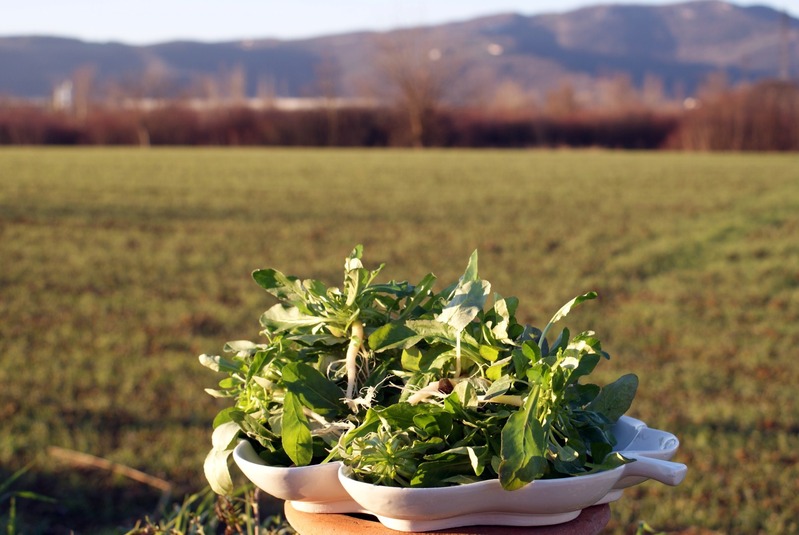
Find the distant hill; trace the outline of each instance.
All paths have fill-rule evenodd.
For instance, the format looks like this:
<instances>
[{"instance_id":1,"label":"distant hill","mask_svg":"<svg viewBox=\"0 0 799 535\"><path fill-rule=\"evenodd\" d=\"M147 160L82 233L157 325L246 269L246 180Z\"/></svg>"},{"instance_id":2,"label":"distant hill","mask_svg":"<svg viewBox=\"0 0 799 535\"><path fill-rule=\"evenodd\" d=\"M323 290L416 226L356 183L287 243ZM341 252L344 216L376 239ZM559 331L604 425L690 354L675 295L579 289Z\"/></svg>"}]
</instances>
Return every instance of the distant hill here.
<instances>
[{"instance_id":1,"label":"distant hill","mask_svg":"<svg viewBox=\"0 0 799 535\"><path fill-rule=\"evenodd\" d=\"M661 6L600 5L567 12L529 16L502 14L460 22L380 33L363 32L297 40L267 39L213 43L180 41L146 46L91 42L48 36L0 37L0 95L28 98L48 98L56 85L83 69L95 90L109 94L121 86L129 93L153 96L231 91L218 80L237 84L240 95L309 96L324 94L340 96L361 96L374 78L378 42L406 38L430 51L430 59L456 61L460 79L494 85L509 82L524 90L543 93L568 79L576 88L592 86L600 78L623 73L638 87L647 79L658 79L666 93L690 95L710 73L724 72L729 82L799 74L799 21L764 6L743 7L715 0L705 0Z\"/></svg>"}]
</instances>

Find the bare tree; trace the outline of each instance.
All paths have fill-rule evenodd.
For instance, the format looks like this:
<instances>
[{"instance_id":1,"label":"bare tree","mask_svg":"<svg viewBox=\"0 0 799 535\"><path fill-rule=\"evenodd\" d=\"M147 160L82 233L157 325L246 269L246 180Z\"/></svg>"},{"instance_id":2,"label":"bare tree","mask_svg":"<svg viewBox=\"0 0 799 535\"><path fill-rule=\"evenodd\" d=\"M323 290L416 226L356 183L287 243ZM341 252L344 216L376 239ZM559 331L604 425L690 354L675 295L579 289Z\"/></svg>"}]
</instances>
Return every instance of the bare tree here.
<instances>
[{"instance_id":1,"label":"bare tree","mask_svg":"<svg viewBox=\"0 0 799 535\"><path fill-rule=\"evenodd\" d=\"M617 73L610 76L602 78L597 82L597 87L600 105L604 109L616 113L629 111L640 107L639 96L638 92L635 87L629 74L625 73Z\"/></svg>"},{"instance_id":2,"label":"bare tree","mask_svg":"<svg viewBox=\"0 0 799 535\"><path fill-rule=\"evenodd\" d=\"M488 104L488 109L492 111L496 116L507 118L516 118L530 116L536 111L537 107L535 94L521 86L519 83L512 80L507 79L497 84L492 98Z\"/></svg>"},{"instance_id":3,"label":"bare tree","mask_svg":"<svg viewBox=\"0 0 799 535\"><path fill-rule=\"evenodd\" d=\"M411 145L418 147L423 146L432 119L446 98L449 90L453 85L461 69L462 63L456 54L432 43L430 38L421 30L407 30L378 36L376 44L376 64L377 74L388 86L390 97L407 120Z\"/></svg>"},{"instance_id":4,"label":"bare tree","mask_svg":"<svg viewBox=\"0 0 799 535\"><path fill-rule=\"evenodd\" d=\"M580 107L577 101L575 90L571 83L565 79L558 87L547 92L546 97L546 102L545 106L548 113L554 116L561 116L573 114L578 111Z\"/></svg>"},{"instance_id":5,"label":"bare tree","mask_svg":"<svg viewBox=\"0 0 799 535\"><path fill-rule=\"evenodd\" d=\"M230 71L226 73L227 91L230 105L239 106L244 105L247 96L246 89L246 72L244 66L241 64L236 64Z\"/></svg>"},{"instance_id":6,"label":"bare tree","mask_svg":"<svg viewBox=\"0 0 799 535\"><path fill-rule=\"evenodd\" d=\"M317 89L324 102L324 107L326 115L327 131L327 141L328 145L333 146L337 143L338 119L338 107L337 98L339 93L340 67L335 58L329 55L325 55L320 63L316 65L315 71L316 75Z\"/></svg>"},{"instance_id":7,"label":"bare tree","mask_svg":"<svg viewBox=\"0 0 799 535\"><path fill-rule=\"evenodd\" d=\"M76 115L81 119L85 119L93 96L92 93L94 83L95 69L94 65L83 65L75 70L72 77L73 91L73 108Z\"/></svg>"},{"instance_id":8,"label":"bare tree","mask_svg":"<svg viewBox=\"0 0 799 535\"><path fill-rule=\"evenodd\" d=\"M641 97L645 105L651 109L655 109L663 107L666 102L664 84L663 80L660 76L651 73L647 73L644 78L641 91Z\"/></svg>"}]
</instances>

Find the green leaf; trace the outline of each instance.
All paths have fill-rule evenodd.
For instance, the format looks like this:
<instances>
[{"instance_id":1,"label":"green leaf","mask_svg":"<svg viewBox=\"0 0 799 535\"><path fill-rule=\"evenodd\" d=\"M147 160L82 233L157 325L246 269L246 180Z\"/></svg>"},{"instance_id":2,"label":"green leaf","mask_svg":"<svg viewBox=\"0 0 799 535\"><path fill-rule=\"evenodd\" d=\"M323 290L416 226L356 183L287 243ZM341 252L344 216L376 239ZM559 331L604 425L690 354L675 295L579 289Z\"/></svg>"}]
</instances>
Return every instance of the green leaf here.
<instances>
[{"instance_id":1,"label":"green leaf","mask_svg":"<svg viewBox=\"0 0 799 535\"><path fill-rule=\"evenodd\" d=\"M638 385L638 379L636 375L632 374L627 374L602 388L596 398L588 405L587 409L598 412L608 418L611 422L615 422L629 410L635 396Z\"/></svg>"},{"instance_id":2,"label":"green leaf","mask_svg":"<svg viewBox=\"0 0 799 535\"><path fill-rule=\"evenodd\" d=\"M320 345L327 346L333 346L347 343L348 339L341 336L335 336L332 334L324 332L313 334L294 334L286 335L284 339L295 341L303 345L308 346Z\"/></svg>"},{"instance_id":3,"label":"green leaf","mask_svg":"<svg viewBox=\"0 0 799 535\"><path fill-rule=\"evenodd\" d=\"M459 280L459 284L462 284L466 282L478 281L478 253L476 249L472 253L468 262L467 267L464 273Z\"/></svg>"},{"instance_id":4,"label":"green leaf","mask_svg":"<svg viewBox=\"0 0 799 535\"><path fill-rule=\"evenodd\" d=\"M414 426L424 433L422 438L426 438L436 436L444 438L451 433L453 426L453 419L451 414L442 410L436 410L434 411L417 413L413 418ZM418 407L431 406L428 404L422 404Z\"/></svg>"},{"instance_id":5,"label":"green leaf","mask_svg":"<svg viewBox=\"0 0 799 535\"><path fill-rule=\"evenodd\" d=\"M4 493L10 489L13 483L22 477L25 473L29 471L33 463L29 463L29 464L21 468L16 471L10 476L1 481L0 482L0 495L4 494Z\"/></svg>"},{"instance_id":6,"label":"green leaf","mask_svg":"<svg viewBox=\"0 0 799 535\"><path fill-rule=\"evenodd\" d=\"M213 421L214 430L220 426L225 423L232 421L231 413L238 410L234 407L228 407L218 412Z\"/></svg>"},{"instance_id":7,"label":"green leaf","mask_svg":"<svg viewBox=\"0 0 799 535\"><path fill-rule=\"evenodd\" d=\"M421 363L424 357L424 353L418 348L412 347L402 351L401 360L402 369L412 372L418 372L422 370Z\"/></svg>"},{"instance_id":8,"label":"green leaf","mask_svg":"<svg viewBox=\"0 0 799 535\"><path fill-rule=\"evenodd\" d=\"M287 389L299 398L302 404L323 416L337 413L343 409L341 400L344 396L343 390L310 365L298 362L292 362L282 368L283 381Z\"/></svg>"},{"instance_id":9,"label":"green leaf","mask_svg":"<svg viewBox=\"0 0 799 535\"><path fill-rule=\"evenodd\" d=\"M393 322L384 325L375 330L368 338L368 342L369 348L376 353L400 347L404 349L414 346L423 337L404 323L397 322Z\"/></svg>"},{"instance_id":10,"label":"green leaf","mask_svg":"<svg viewBox=\"0 0 799 535\"><path fill-rule=\"evenodd\" d=\"M251 353L263 346L259 345L247 340L236 340L234 341L229 341L225 343L224 348L224 352L235 352L237 353L242 352L247 353Z\"/></svg>"},{"instance_id":11,"label":"green leaf","mask_svg":"<svg viewBox=\"0 0 799 535\"><path fill-rule=\"evenodd\" d=\"M617 452L612 452L605 457L601 463L591 465L591 469L586 473L594 473L602 471L610 470L634 461L626 458Z\"/></svg>"},{"instance_id":12,"label":"green leaf","mask_svg":"<svg viewBox=\"0 0 799 535\"><path fill-rule=\"evenodd\" d=\"M490 282L481 280L470 281L458 286L449 302L440 314L436 318L437 321L450 325L457 331L462 331L468 324L472 322L483 309L487 297L490 291Z\"/></svg>"},{"instance_id":13,"label":"green leaf","mask_svg":"<svg viewBox=\"0 0 799 535\"><path fill-rule=\"evenodd\" d=\"M6 496L26 499L51 503L59 503L56 499L31 491L15 491Z\"/></svg>"},{"instance_id":14,"label":"green leaf","mask_svg":"<svg viewBox=\"0 0 799 535\"><path fill-rule=\"evenodd\" d=\"M532 363L539 361L542 357L541 349L535 344L531 341L527 341L522 346L522 354Z\"/></svg>"},{"instance_id":15,"label":"green leaf","mask_svg":"<svg viewBox=\"0 0 799 535\"><path fill-rule=\"evenodd\" d=\"M589 354L585 354L580 357L578 366L573 370L570 376L570 383L574 383L581 377L589 375L595 368L601 359L601 355L594 353Z\"/></svg>"},{"instance_id":16,"label":"green leaf","mask_svg":"<svg viewBox=\"0 0 799 535\"><path fill-rule=\"evenodd\" d=\"M501 460L498 472L501 485L506 490L515 490L542 476L546 469L547 463L545 458L546 448L546 434L542 424L533 416L533 409L537 400L537 396L529 395L521 409L511 415L501 432Z\"/></svg>"},{"instance_id":17,"label":"green leaf","mask_svg":"<svg viewBox=\"0 0 799 535\"><path fill-rule=\"evenodd\" d=\"M551 319L542 332L539 341L539 347L542 349L546 339L546 336L553 325L564 317L570 312L572 308L587 300L595 299L597 296L596 292L588 292L588 293L575 297L560 308Z\"/></svg>"},{"instance_id":18,"label":"green leaf","mask_svg":"<svg viewBox=\"0 0 799 535\"><path fill-rule=\"evenodd\" d=\"M564 328L549 349L548 354L551 355L557 355L558 351L566 348L569 342L570 332L568 328Z\"/></svg>"},{"instance_id":19,"label":"green leaf","mask_svg":"<svg viewBox=\"0 0 799 535\"><path fill-rule=\"evenodd\" d=\"M260 319L260 324L274 334L292 330L301 327L316 327L325 323L328 319L305 314L296 307L286 307L281 304L276 304L263 313Z\"/></svg>"},{"instance_id":20,"label":"green leaf","mask_svg":"<svg viewBox=\"0 0 799 535\"><path fill-rule=\"evenodd\" d=\"M421 306L422 302L429 297L432 289L437 279L434 275L428 273L419 284L414 287L412 297L406 302L405 307L400 315L400 319L406 318L410 315L415 313L416 309Z\"/></svg>"},{"instance_id":21,"label":"green leaf","mask_svg":"<svg viewBox=\"0 0 799 535\"><path fill-rule=\"evenodd\" d=\"M232 449L235 444L240 428L236 422L232 421L225 421L219 425L213 430L212 437L212 446L214 449L221 450Z\"/></svg>"},{"instance_id":22,"label":"green leaf","mask_svg":"<svg viewBox=\"0 0 799 535\"><path fill-rule=\"evenodd\" d=\"M252 416L239 410L233 410L228 413L232 421L236 423L241 430L250 438L255 440L265 447L270 447L272 442L278 437L268 429L258 420Z\"/></svg>"},{"instance_id":23,"label":"green leaf","mask_svg":"<svg viewBox=\"0 0 799 535\"><path fill-rule=\"evenodd\" d=\"M226 359L220 356L212 356L203 354L199 356L199 360L202 365L216 372L237 373L242 369L240 364Z\"/></svg>"},{"instance_id":24,"label":"green leaf","mask_svg":"<svg viewBox=\"0 0 799 535\"><path fill-rule=\"evenodd\" d=\"M210 486L217 494L228 495L233 492L233 485L228 466L228 460L233 450L241 428L236 422L228 420L216 426L212 434L212 448L204 462L204 472Z\"/></svg>"},{"instance_id":25,"label":"green leaf","mask_svg":"<svg viewBox=\"0 0 799 535\"><path fill-rule=\"evenodd\" d=\"M515 374L516 374L516 377L525 377L527 371L531 365L531 360L526 356L522 350L516 349L511 353L511 357Z\"/></svg>"},{"instance_id":26,"label":"green leaf","mask_svg":"<svg viewBox=\"0 0 799 535\"><path fill-rule=\"evenodd\" d=\"M505 299L496 299L493 310L497 320L491 331L494 337L501 342L506 343L511 343L508 331L511 322L510 321L518 304L517 298L509 298Z\"/></svg>"},{"instance_id":27,"label":"green leaf","mask_svg":"<svg viewBox=\"0 0 799 535\"><path fill-rule=\"evenodd\" d=\"M592 384L578 384L580 383L572 385L567 394L567 398L579 407L583 407L590 403L599 393L601 389L598 385Z\"/></svg>"},{"instance_id":28,"label":"green leaf","mask_svg":"<svg viewBox=\"0 0 799 535\"><path fill-rule=\"evenodd\" d=\"M505 366L511 362L511 356L496 362L486 369L485 375L488 379L492 381L496 381L502 377Z\"/></svg>"},{"instance_id":29,"label":"green leaf","mask_svg":"<svg viewBox=\"0 0 799 535\"><path fill-rule=\"evenodd\" d=\"M363 287L363 279L361 275L364 270L361 260L363 249L363 245L357 245L350 254L345 261L345 282L344 284L347 297L346 306L349 307L354 304Z\"/></svg>"},{"instance_id":30,"label":"green leaf","mask_svg":"<svg viewBox=\"0 0 799 535\"><path fill-rule=\"evenodd\" d=\"M286 453L296 466L305 466L310 464L313 454L312 438L309 423L303 412L303 406L298 398L290 391L285 393L283 412L281 423L281 443Z\"/></svg>"},{"instance_id":31,"label":"green leaf","mask_svg":"<svg viewBox=\"0 0 799 535\"><path fill-rule=\"evenodd\" d=\"M414 421L417 415L426 413L443 412L442 409L430 404L422 404L414 405L404 402L400 402L374 412L388 425L397 429L407 429L415 425Z\"/></svg>"},{"instance_id":32,"label":"green leaf","mask_svg":"<svg viewBox=\"0 0 799 535\"><path fill-rule=\"evenodd\" d=\"M287 276L280 272L271 268L267 269L256 270L251 274L256 283L268 292L282 301L287 302L295 306L299 306L304 307L307 302L307 298L302 283L297 277Z\"/></svg>"},{"instance_id":33,"label":"green leaf","mask_svg":"<svg viewBox=\"0 0 799 535\"><path fill-rule=\"evenodd\" d=\"M490 362L495 362L499 355L500 349L496 347L487 345L480 345L479 350L479 354L486 360Z\"/></svg>"},{"instance_id":34,"label":"green leaf","mask_svg":"<svg viewBox=\"0 0 799 535\"><path fill-rule=\"evenodd\" d=\"M428 340L437 340L454 343L457 333L453 327L447 324L434 320L420 319L422 320L406 320L405 325L415 331L417 335L421 336Z\"/></svg>"},{"instance_id":35,"label":"green leaf","mask_svg":"<svg viewBox=\"0 0 799 535\"><path fill-rule=\"evenodd\" d=\"M423 462L419 464L410 483L410 487L439 487L445 485L444 480L457 475L469 475L473 474L472 461L465 451L460 454L447 452L436 460Z\"/></svg>"},{"instance_id":36,"label":"green leaf","mask_svg":"<svg viewBox=\"0 0 799 535\"><path fill-rule=\"evenodd\" d=\"M469 381L460 381L455 387L452 393L450 396L456 395L464 407L469 407L476 408L478 405L478 400L475 388Z\"/></svg>"},{"instance_id":37,"label":"green leaf","mask_svg":"<svg viewBox=\"0 0 799 535\"><path fill-rule=\"evenodd\" d=\"M484 395L484 400L489 400L494 397L507 393L513 386L515 381L512 377L506 375L493 382Z\"/></svg>"},{"instance_id":38,"label":"green leaf","mask_svg":"<svg viewBox=\"0 0 799 535\"><path fill-rule=\"evenodd\" d=\"M215 493L222 495L232 495L234 488L228 465L228 460L233 450L224 450L212 449L208 454L205 459L203 467L205 476L210 486Z\"/></svg>"},{"instance_id":39,"label":"green leaf","mask_svg":"<svg viewBox=\"0 0 799 535\"><path fill-rule=\"evenodd\" d=\"M361 424L357 427L348 431L341 439L341 445L346 446L355 440L363 437L377 431L382 423L382 419L374 408L369 408Z\"/></svg>"},{"instance_id":40,"label":"green leaf","mask_svg":"<svg viewBox=\"0 0 799 535\"><path fill-rule=\"evenodd\" d=\"M483 472L486 466L490 463L489 449L485 445L472 447L465 446L453 448L439 453L424 456L427 461L419 464L415 475L410 486L443 486L460 477L467 477L469 482L475 482Z\"/></svg>"},{"instance_id":41,"label":"green leaf","mask_svg":"<svg viewBox=\"0 0 799 535\"><path fill-rule=\"evenodd\" d=\"M254 356L251 363L247 371L246 382L248 383L252 380L255 375L260 373L266 364L270 359L270 351L257 351Z\"/></svg>"}]
</instances>

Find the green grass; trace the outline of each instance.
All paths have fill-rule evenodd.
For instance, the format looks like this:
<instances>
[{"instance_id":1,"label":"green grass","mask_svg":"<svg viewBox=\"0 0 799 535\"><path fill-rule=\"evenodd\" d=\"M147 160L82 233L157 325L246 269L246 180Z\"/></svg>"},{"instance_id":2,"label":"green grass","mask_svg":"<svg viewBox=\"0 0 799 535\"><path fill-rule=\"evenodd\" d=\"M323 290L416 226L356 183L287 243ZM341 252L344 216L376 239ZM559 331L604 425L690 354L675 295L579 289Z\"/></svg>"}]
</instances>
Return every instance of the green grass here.
<instances>
[{"instance_id":1,"label":"green grass","mask_svg":"<svg viewBox=\"0 0 799 535\"><path fill-rule=\"evenodd\" d=\"M661 531L695 527L727 533L797 533L799 524L799 402L794 389L799 380L799 176L796 155L501 151L121 149L0 149L0 445L0 479L34 460L25 486L58 499L58 504L17 501L17 523L28 522L26 533L113 532L152 512L159 495L136 483L92 469L78 468L47 456L47 446L54 445L98 455L174 482L181 493L203 487L202 461L210 442L210 422L220 405L202 391L216 379L196 361L198 353L218 353L227 339L257 339L259 314L273 303L249 278L253 268L274 267L291 274L339 283L345 257L356 243L364 243L366 267L386 262L384 277L417 280L431 270L443 281L459 277L472 250L479 249L481 273L499 294L519 296L521 316L542 325L563 302L583 291L598 290L600 298L569 315L571 328L596 330L613 358L597 370L600 380L636 372L642 381L631 414L679 436L682 444L676 460L690 465L687 480L676 489L650 482L630 490L613 507L612 531L633 533L640 518Z\"/></svg>"}]
</instances>

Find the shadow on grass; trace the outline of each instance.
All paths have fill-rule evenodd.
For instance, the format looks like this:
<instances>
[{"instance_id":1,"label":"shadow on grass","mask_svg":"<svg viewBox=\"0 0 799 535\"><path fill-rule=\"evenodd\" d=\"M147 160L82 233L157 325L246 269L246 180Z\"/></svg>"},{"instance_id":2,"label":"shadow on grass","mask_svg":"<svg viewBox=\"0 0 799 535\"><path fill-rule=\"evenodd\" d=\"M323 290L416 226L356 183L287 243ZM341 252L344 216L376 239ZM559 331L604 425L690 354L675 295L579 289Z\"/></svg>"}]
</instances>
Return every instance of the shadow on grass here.
<instances>
[{"instance_id":1,"label":"shadow on grass","mask_svg":"<svg viewBox=\"0 0 799 535\"><path fill-rule=\"evenodd\" d=\"M27 535L114 534L124 534L145 518L157 520L183 500L185 495L198 489L177 489L169 493L103 470L88 468L70 468L46 472L31 470L15 482L14 489L34 492L52 498L52 502L22 499L16 499L16 511L15 532ZM260 509L264 515L282 514L282 502L261 493ZM0 467L0 482L11 476L11 471ZM8 525L7 513L3 511L0 515L0 526L4 527Z\"/></svg>"}]
</instances>

